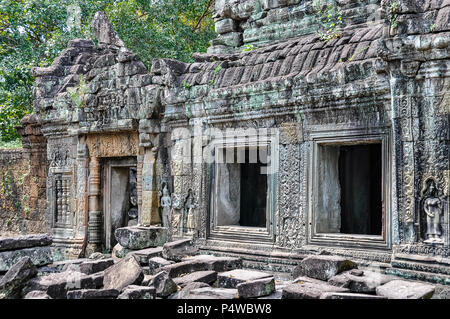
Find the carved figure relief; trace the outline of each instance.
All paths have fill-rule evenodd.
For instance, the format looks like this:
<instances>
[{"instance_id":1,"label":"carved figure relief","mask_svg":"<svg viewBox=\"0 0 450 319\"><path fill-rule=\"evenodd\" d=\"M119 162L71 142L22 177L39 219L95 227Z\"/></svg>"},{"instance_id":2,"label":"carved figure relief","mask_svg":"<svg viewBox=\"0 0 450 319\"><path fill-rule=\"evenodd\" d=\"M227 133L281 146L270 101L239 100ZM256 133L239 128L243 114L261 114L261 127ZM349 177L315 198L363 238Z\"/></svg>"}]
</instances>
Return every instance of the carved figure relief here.
<instances>
[{"instance_id":1,"label":"carved figure relief","mask_svg":"<svg viewBox=\"0 0 450 319\"><path fill-rule=\"evenodd\" d=\"M56 168L60 168L71 165L71 161L69 155L69 150L67 149L56 148L52 151L51 156L51 160L50 167Z\"/></svg>"},{"instance_id":2,"label":"carved figure relief","mask_svg":"<svg viewBox=\"0 0 450 319\"><path fill-rule=\"evenodd\" d=\"M170 194L167 185L168 184L164 182L164 184L162 192L160 201L160 205L162 208L162 221L163 227L170 227L170 214L171 206L172 204Z\"/></svg>"},{"instance_id":3,"label":"carved figure relief","mask_svg":"<svg viewBox=\"0 0 450 319\"><path fill-rule=\"evenodd\" d=\"M188 234L193 234L196 228L195 213L194 214L196 206L197 205L195 205L193 193L191 189L189 189L188 194L185 201L184 208L184 216L183 220L184 226L184 232Z\"/></svg>"},{"instance_id":4,"label":"carved figure relief","mask_svg":"<svg viewBox=\"0 0 450 319\"><path fill-rule=\"evenodd\" d=\"M429 178L425 181L424 188L422 191L422 196L421 207L422 216L421 220L422 224L424 243L437 244L435 243L442 244L444 241L442 237L441 221L443 214L443 201L438 195L438 191L437 184L434 178Z\"/></svg>"},{"instance_id":5,"label":"carved figure relief","mask_svg":"<svg viewBox=\"0 0 450 319\"><path fill-rule=\"evenodd\" d=\"M182 213L183 205L180 196L177 194L173 193L172 195L172 199L171 216L172 234L180 236L182 235Z\"/></svg>"}]
</instances>

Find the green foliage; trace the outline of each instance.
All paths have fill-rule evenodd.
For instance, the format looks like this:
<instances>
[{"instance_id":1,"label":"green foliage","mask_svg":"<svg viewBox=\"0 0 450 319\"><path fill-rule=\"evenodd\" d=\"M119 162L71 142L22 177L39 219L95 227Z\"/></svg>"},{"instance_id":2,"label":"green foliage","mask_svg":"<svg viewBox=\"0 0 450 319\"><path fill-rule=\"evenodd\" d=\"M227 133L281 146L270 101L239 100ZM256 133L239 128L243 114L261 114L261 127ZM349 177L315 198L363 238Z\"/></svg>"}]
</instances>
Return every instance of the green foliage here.
<instances>
[{"instance_id":1,"label":"green foliage","mask_svg":"<svg viewBox=\"0 0 450 319\"><path fill-rule=\"evenodd\" d=\"M253 45L249 44L246 44L243 50L242 49L242 53L249 52L253 51L253 50L257 49L257 47Z\"/></svg>"},{"instance_id":2,"label":"green foliage","mask_svg":"<svg viewBox=\"0 0 450 319\"><path fill-rule=\"evenodd\" d=\"M20 138L17 138L12 140L6 141L4 141L0 140L0 149L7 149L20 148L22 147L22 143Z\"/></svg>"},{"instance_id":3,"label":"green foliage","mask_svg":"<svg viewBox=\"0 0 450 319\"><path fill-rule=\"evenodd\" d=\"M83 75L80 75L79 80L79 85L75 87L68 88L67 90L72 101L77 107L86 107L86 95L88 91L88 86L85 81Z\"/></svg>"},{"instance_id":4,"label":"green foliage","mask_svg":"<svg viewBox=\"0 0 450 319\"><path fill-rule=\"evenodd\" d=\"M319 29L317 32L321 40L326 42L340 37L342 34L339 27L343 24L342 11L334 2L335 1L330 2L326 0L314 0L312 4L316 20L319 25Z\"/></svg>"},{"instance_id":5,"label":"green foliage","mask_svg":"<svg viewBox=\"0 0 450 319\"><path fill-rule=\"evenodd\" d=\"M390 23L393 28L397 28L398 24L397 21L400 4L396 1L394 1L390 3L388 11L389 11L389 17Z\"/></svg>"},{"instance_id":6,"label":"green foliage","mask_svg":"<svg viewBox=\"0 0 450 319\"><path fill-rule=\"evenodd\" d=\"M22 117L32 111L32 86L34 82L31 72L32 66L48 66L59 53L66 47L69 40L76 38L94 39L90 24L96 11L102 10L106 12L108 17L127 47L135 53L149 68L153 58L163 57L177 59L187 62L192 61L192 53L205 51L210 40L215 37L213 20L211 16L214 0L0 0L0 140L7 141L15 140L17 136L14 126L19 125ZM74 91L73 97L78 105L83 103L78 89L78 99Z\"/></svg>"}]
</instances>

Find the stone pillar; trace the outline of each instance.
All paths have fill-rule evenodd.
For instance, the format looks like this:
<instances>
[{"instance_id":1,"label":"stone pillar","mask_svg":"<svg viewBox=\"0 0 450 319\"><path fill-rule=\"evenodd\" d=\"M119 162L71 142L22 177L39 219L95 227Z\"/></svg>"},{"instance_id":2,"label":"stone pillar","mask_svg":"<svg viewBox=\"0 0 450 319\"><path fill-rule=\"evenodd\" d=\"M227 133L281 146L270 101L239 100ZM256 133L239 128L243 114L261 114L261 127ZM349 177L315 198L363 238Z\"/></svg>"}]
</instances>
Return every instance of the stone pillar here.
<instances>
[{"instance_id":1,"label":"stone pillar","mask_svg":"<svg viewBox=\"0 0 450 319\"><path fill-rule=\"evenodd\" d=\"M161 219L159 215L159 200L157 183L158 181L156 164L159 150L160 128L159 121L155 119L150 119L146 120L141 120L139 124L139 146L145 149L143 158L142 169L142 203L139 218L139 223L145 226L161 224Z\"/></svg>"},{"instance_id":2,"label":"stone pillar","mask_svg":"<svg viewBox=\"0 0 450 319\"><path fill-rule=\"evenodd\" d=\"M102 233L101 227L102 225L102 213L100 209L100 165L98 157L91 157L89 167L90 174L89 175L89 201L88 205L89 213L89 223L88 221L89 238L88 242L92 250L96 251L100 250Z\"/></svg>"},{"instance_id":3,"label":"stone pillar","mask_svg":"<svg viewBox=\"0 0 450 319\"><path fill-rule=\"evenodd\" d=\"M146 148L145 152L143 165L142 172L142 181L143 179L142 188L142 208L140 218L140 224L148 226L149 225L160 224L161 220L159 214L159 209L158 190L156 185L157 181L156 170L156 164L157 156L159 148L157 146L152 148Z\"/></svg>"}]
</instances>

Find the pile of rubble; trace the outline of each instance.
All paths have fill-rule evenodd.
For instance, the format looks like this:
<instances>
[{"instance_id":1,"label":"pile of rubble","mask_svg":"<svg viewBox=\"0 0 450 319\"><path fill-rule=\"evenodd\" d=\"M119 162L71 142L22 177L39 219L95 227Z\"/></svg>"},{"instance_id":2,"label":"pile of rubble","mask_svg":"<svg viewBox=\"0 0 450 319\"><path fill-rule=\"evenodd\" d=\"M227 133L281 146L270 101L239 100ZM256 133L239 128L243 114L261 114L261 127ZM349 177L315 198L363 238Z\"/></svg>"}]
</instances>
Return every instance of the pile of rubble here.
<instances>
[{"instance_id":1,"label":"pile of rubble","mask_svg":"<svg viewBox=\"0 0 450 319\"><path fill-rule=\"evenodd\" d=\"M406 280L372 271L359 269L356 263L343 257L324 255L311 255L302 260L292 273L292 281L279 281L272 273L243 269L242 260L234 257L221 257L199 254L198 249L191 240L181 240L167 243L167 231L162 227L127 227L116 230L116 238L119 244L114 248L112 256L95 253L88 259L67 260L38 268L41 264L29 254L18 258L0 280L0 298L51 299L154 299L162 298L177 299L226 299L245 298L286 299L292 298L307 299L422 299L432 298L437 286L427 283ZM39 243L48 245L48 241L37 241L30 236L30 242ZM14 246L20 249L28 249L24 245Z\"/></svg>"}]
</instances>

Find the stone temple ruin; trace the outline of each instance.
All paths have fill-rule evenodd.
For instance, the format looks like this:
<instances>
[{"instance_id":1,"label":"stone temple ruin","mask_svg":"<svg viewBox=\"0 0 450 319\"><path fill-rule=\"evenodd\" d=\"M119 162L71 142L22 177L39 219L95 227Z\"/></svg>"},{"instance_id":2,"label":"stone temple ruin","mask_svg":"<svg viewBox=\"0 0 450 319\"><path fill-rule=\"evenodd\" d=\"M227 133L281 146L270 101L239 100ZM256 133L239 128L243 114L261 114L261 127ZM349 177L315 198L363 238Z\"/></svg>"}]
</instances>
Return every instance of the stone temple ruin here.
<instances>
[{"instance_id":1,"label":"stone temple ruin","mask_svg":"<svg viewBox=\"0 0 450 319\"><path fill-rule=\"evenodd\" d=\"M338 0L333 3L342 22L339 30L320 31L320 16L310 0L216 0L215 16L217 36L206 53L194 54L194 64L167 59L155 59L150 70L125 46L102 12L97 13L92 24L98 43L74 38L50 67L32 69L36 80L34 91L34 115L24 118L22 130L35 138L29 147L47 155L45 228L53 235L53 258L66 259L88 256L95 252L112 251L114 259L123 252L116 233L146 232L150 229L165 229L168 241L192 239L201 254L238 258L246 268L278 272L289 272L308 256L336 255L357 261L359 265L376 265L387 274L444 284L450 284L449 157L450 81L450 2L446 0L363 0Z\"/></svg>"}]
</instances>

